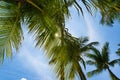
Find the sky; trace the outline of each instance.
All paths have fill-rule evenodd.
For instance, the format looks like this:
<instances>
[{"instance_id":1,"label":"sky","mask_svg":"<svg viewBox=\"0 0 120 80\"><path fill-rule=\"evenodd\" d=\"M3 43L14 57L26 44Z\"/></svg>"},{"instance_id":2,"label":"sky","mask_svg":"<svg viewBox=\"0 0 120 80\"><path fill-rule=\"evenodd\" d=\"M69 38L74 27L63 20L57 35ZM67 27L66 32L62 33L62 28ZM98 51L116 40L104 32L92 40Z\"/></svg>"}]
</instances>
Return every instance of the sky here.
<instances>
[{"instance_id":1,"label":"sky","mask_svg":"<svg viewBox=\"0 0 120 80\"><path fill-rule=\"evenodd\" d=\"M56 80L56 76L51 66L49 65L48 64L49 61L45 56L44 52L39 48L35 48L34 45L33 36L27 32L25 28L24 31L24 33L25 37L21 47L19 50L19 52L14 53L12 59L6 59L5 57L4 63L0 65L0 80ZM80 15L79 17L76 11L72 8L70 10L72 14L71 15L70 19L66 21L66 26L71 34L77 37L85 36L89 36L90 41L99 41L100 43L99 47L100 49L107 40L110 44L110 49L111 53L110 55L111 60L117 58L119 58L115 55L115 51L116 51L118 47L117 44L120 43L120 35L119 37L120 29L119 23L117 20L114 24L113 27L112 27L105 25L100 24L100 18L101 18L100 14L97 14L97 16L92 15L94 16L89 15L85 10L84 13L84 18ZM103 71L103 73L98 75L93 76L92 78L88 78L88 80L101 80L101 78L103 78L102 80L110 80L108 72ZM120 78L120 73L119 75L120 70L117 64L114 68L110 68L113 72L114 73ZM91 71L91 70L96 68L89 66L87 66L87 70L84 72L86 73L86 71Z\"/></svg>"}]
</instances>

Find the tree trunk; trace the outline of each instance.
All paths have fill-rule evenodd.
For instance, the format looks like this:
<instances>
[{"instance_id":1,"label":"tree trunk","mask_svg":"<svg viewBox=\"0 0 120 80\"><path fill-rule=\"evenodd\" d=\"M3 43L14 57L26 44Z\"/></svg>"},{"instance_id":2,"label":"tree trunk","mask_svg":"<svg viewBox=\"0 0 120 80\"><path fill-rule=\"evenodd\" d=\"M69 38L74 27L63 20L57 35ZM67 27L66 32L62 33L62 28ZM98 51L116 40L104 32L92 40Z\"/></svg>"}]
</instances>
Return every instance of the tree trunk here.
<instances>
[{"instance_id":1,"label":"tree trunk","mask_svg":"<svg viewBox=\"0 0 120 80\"><path fill-rule=\"evenodd\" d=\"M120 80L112 71L108 68L108 70L112 79L113 80Z\"/></svg>"}]
</instances>

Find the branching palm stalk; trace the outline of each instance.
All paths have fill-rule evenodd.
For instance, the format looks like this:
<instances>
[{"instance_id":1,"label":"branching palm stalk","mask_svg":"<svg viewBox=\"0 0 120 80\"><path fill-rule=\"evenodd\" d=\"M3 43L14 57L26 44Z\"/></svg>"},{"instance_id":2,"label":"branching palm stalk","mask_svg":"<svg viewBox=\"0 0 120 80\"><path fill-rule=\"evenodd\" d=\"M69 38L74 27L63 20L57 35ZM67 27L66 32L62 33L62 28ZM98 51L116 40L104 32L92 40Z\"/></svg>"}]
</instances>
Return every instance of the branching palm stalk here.
<instances>
[{"instance_id":1,"label":"branching palm stalk","mask_svg":"<svg viewBox=\"0 0 120 80\"><path fill-rule=\"evenodd\" d=\"M98 74L104 70L108 70L110 74L112 80L120 80L110 69L110 66L114 67L115 64L120 64L120 59L117 59L110 61L109 56L110 52L109 51L109 43L105 43L103 47L101 52L95 48L94 51L93 55L92 53L87 54L87 58L88 57L91 59L87 61L87 64L91 65L95 65L96 69L92 71L88 72L87 76L88 74L88 77L94 76L92 75Z\"/></svg>"}]
</instances>

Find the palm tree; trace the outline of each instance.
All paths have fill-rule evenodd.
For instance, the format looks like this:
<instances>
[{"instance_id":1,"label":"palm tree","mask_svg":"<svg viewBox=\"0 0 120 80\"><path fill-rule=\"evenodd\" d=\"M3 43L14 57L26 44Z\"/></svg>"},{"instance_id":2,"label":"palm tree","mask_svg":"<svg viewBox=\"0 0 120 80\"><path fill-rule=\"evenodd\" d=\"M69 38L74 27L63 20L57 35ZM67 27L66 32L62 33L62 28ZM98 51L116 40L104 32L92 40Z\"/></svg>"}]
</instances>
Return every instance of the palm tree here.
<instances>
[{"instance_id":1,"label":"palm tree","mask_svg":"<svg viewBox=\"0 0 120 80\"><path fill-rule=\"evenodd\" d=\"M80 63L84 63L83 64L85 68L85 63L83 59L83 53L90 50L93 46L94 48L94 45L98 44L98 42L92 42L87 44L88 40L88 38L86 37L76 38L70 35L69 36L65 36L64 39L63 45L60 45L56 47L56 46L50 49L52 50L50 51L52 55L50 55L51 59L49 63L52 64L54 64L54 68L60 79L61 80L73 80L75 79L75 75L79 75L80 79L82 80L86 80L86 78L83 71L82 72L82 68L80 64Z\"/></svg>"},{"instance_id":2,"label":"palm tree","mask_svg":"<svg viewBox=\"0 0 120 80\"><path fill-rule=\"evenodd\" d=\"M87 56L87 57L91 59L87 61L87 64L91 65L95 65L96 69L87 73L88 77L90 77L94 75L95 74L97 74L103 71L104 70L108 70L110 74L112 80L120 80L110 69L110 66L115 67L113 66L117 63L120 63L120 59L117 59L110 61L109 56L110 52L109 51L109 43L106 42L103 47L101 52L95 48L93 49L94 51L93 55L92 53L88 53Z\"/></svg>"}]
</instances>

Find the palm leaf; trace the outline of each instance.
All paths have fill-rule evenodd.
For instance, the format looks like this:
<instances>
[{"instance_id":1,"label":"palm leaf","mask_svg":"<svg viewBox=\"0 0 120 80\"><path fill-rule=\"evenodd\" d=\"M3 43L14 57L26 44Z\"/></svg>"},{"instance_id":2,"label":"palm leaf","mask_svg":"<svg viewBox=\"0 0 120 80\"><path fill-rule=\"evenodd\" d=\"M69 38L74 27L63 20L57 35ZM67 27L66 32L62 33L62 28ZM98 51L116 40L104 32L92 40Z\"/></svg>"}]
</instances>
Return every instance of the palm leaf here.
<instances>
[{"instance_id":1,"label":"palm leaf","mask_svg":"<svg viewBox=\"0 0 120 80\"><path fill-rule=\"evenodd\" d=\"M81 50L81 53L91 50L92 50L96 47L93 47L99 44L98 42L93 42L86 44L85 46L85 43L83 47L82 45L80 52Z\"/></svg>"},{"instance_id":2,"label":"palm leaf","mask_svg":"<svg viewBox=\"0 0 120 80\"><path fill-rule=\"evenodd\" d=\"M81 56L80 59L80 60L86 70L86 65L84 60Z\"/></svg>"},{"instance_id":3,"label":"palm leaf","mask_svg":"<svg viewBox=\"0 0 120 80\"><path fill-rule=\"evenodd\" d=\"M74 5L78 12L79 15L80 11L84 17L84 14L82 8L76 0L74 0L75 5Z\"/></svg>"},{"instance_id":4,"label":"palm leaf","mask_svg":"<svg viewBox=\"0 0 120 80\"><path fill-rule=\"evenodd\" d=\"M89 41L88 37L81 37L80 36L79 41L80 46L84 45L85 43Z\"/></svg>"},{"instance_id":5,"label":"palm leaf","mask_svg":"<svg viewBox=\"0 0 120 80\"><path fill-rule=\"evenodd\" d=\"M109 49L109 44L110 43L106 42L103 47L102 50L102 57L105 62L108 62L109 60L109 52L110 54Z\"/></svg>"},{"instance_id":6,"label":"palm leaf","mask_svg":"<svg viewBox=\"0 0 120 80\"><path fill-rule=\"evenodd\" d=\"M120 48L118 48L116 52L119 57L120 55ZM117 45L120 46L120 44Z\"/></svg>"},{"instance_id":7,"label":"palm leaf","mask_svg":"<svg viewBox=\"0 0 120 80\"><path fill-rule=\"evenodd\" d=\"M23 37L22 32L22 31L20 23L16 24L15 23L11 23L11 21L6 25L4 25L0 26L0 49L4 51L0 51L0 52L4 52L2 54L6 53L6 55L7 57L12 56L12 49L16 48L14 49L18 50L20 45L23 38L22 35Z\"/></svg>"},{"instance_id":8,"label":"palm leaf","mask_svg":"<svg viewBox=\"0 0 120 80\"><path fill-rule=\"evenodd\" d=\"M6 54L7 57L12 57L13 51L13 49L17 51L19 49L19 45L20 46L23 39L23 35L21 27L21 24L19 18L19 6L16 8L12 8L16 6L11 4L10 4L0 1L0 9L1 7L0 12L0 48L1 52L0 50L1 54L0 52L1 58L0 58L2 62L4 58L4 54ZM4 4L1 4L2 3Z\"/></svg>"},{"instance_id":9,"label":"palm leaf","mask_svg":"<svg viewBox=\"0 0 120 80\"><path fill-rule=\"evenodd\" d=\"M96 62L91 60L87 60L86 63L90 65L95 65L96 63Z\"/></svg>"},{"instance_id":10,"label":"palm leaf","mask_svg":"<svg viewBox=\"0 0 120 80\"><path fill-rule=\"evenodd\" d=\"M120 1L118 0L112 1L114 0L106 0L102 1L96 0L90 0L90 2L93 6L93 7L99 11L100 11L101 15L102 15L101 22L103 24L112 25L113 24L115 19L119 20L120 19L120 15L118 14L120 14L120 10L119 5Z\"/></svg>"},{"instance_id":11,"label":"palm leaf","mask_svg":"<svg viewBox=\"0 0 120 80\"><path fill-rule=\"evenodd\" d=\"M120 47L116 52L117 55L120 56Z\"/></svg>"},{"instance_id":12,"label":"palm leaf","mask_svg":"<svg viewBox=\"0 0 120 80\"><path fill-rule=\"evenodd\" d=\"M88 78L89 77L93 77L91 76L96 75L102 72L102 70L101 69L97 69L92 71L91 71L87 73Z\"/></svg>"},{"instance_id":13,"label":"palm leaf","mask_svg":"<svg viewBox=\"0 0 120 80\"><path fill-rule=\"evenodd\" d=\"M83 71L82 70L82 69L79 63L78 62L74 64L76 65L75 68L76 69L78 73L80 78L82 79L80 80L86 80L86 78Z\"/></svg>"},{"instance_id":14,"label":"palm leaf","mask_svg":"<svg viewBox=\"0 0 120 80\"><path fill-rule=\"evenodd\" d=\"M93 60L97 61L99 58L98 56L100 55L90 54L86 54L87 57Z\"/></svg>"},{"instance_id":15,"label":"palm leaf","mask_svg":"<svg viewBox=\"0 0 120 80\"><path fill-rule=\"evenodd\" d=\"M114 67L115 64L119 64L120 66L120 59L114 59L116 60L112 60L112 61L108 63L109 65Z\"/></svg>"},{"instance_id":16,"label":"palm leaf","mask_svg":"<svg viewBox=\"0 0 120 80\"><path fill-rule=\"evenodd\" d=\"M89 1L84 0L80 1L83 3L89 13L92 14L91 6L89 2Z\"/></svg>"}]
</instances>

